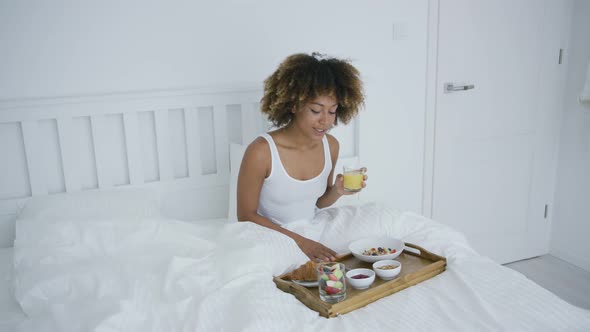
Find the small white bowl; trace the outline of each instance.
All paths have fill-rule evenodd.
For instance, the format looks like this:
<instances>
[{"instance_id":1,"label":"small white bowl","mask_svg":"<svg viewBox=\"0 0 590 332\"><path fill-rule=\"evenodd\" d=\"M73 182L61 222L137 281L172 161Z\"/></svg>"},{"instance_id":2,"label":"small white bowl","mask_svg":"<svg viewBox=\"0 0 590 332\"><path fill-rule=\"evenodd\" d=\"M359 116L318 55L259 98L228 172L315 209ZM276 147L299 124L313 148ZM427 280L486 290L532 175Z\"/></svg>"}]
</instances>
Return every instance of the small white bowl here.
<instances>
[{"instance_id":1,"label":"small white bowl","mask_svg":"<svg viewBox=\"0 0 590 332\"><path fill-rule=\"evenodd\" d=\"M395 278L401 271L402 264L398 261L394 260L381 260L376 262L372 265L375 272L381 279L386 280L391 280ZM379 268L387 265L392 265L396 266L395 268L386 270Z\"/></svg>"},{"instance_id":2,"label":"small white bowl","mask_svg":"<svg viewBox=\"0 0 590 332\"><path fill-rule=\"evenodd\" d=\"M375 279L375 272L370 269L360 268L350 270L346 274L346 278L347 284L356 289L365 289L369 287L373 283ZM361 279L355 279L351 277L358 275L363 274L369 277Z\"/></svg>"}]
</instances>

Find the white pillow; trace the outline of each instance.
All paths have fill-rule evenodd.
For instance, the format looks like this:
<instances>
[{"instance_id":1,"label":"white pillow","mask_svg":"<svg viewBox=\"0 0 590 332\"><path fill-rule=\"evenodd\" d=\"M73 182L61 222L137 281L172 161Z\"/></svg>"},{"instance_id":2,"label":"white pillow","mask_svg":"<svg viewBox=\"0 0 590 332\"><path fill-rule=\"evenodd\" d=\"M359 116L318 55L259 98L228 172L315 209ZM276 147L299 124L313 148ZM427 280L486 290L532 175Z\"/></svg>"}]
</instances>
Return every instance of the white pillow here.
<instances>
[{"instance_id":1,"label":"white pillow","mask_svg":"<svg viewBox=\"0 0 590 332\"><path fill-rule=\"evenodd\" d=\"M78 219L101 218L134 218L157 217L160 215L159 199L156 193L147 189L122 189L98 190L86 191L33 197L26 202L24 207L19 211L18 219Z\"/></svg>"},{"instance_id":2,"label":"white pillow","mask_svg":"<svg viewBox=\"0 0 590 332\"><path fill-rule=\"evenodd\" d=\"M229 193L228 216L228 222L237 222L237 183L239 171L243 155L247 146L239 144L233 143L230 146L230 176Z\"/></svg>"}]
</instances>

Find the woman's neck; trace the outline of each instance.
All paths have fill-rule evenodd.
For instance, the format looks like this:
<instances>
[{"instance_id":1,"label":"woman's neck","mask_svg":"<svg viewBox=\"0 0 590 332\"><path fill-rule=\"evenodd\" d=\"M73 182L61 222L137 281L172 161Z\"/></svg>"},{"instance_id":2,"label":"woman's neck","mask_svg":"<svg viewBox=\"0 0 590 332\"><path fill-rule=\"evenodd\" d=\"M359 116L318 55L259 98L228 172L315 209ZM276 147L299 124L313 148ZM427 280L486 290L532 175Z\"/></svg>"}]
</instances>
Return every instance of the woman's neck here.
<instances>
[{"instance_id":1,"label":"woman's neck","mask_svg":"<svg viewBox=\"0 0 590 332\"><path fill-rule=\"evenodd\" d=\"M316 147L321 142L311 139L307 136L303 135L301 131L291 124L289 124L277 130L276 132L280 138L280 144L285 146L289 148L300 150L307 150Z\"/></svg>"}]
</instances>

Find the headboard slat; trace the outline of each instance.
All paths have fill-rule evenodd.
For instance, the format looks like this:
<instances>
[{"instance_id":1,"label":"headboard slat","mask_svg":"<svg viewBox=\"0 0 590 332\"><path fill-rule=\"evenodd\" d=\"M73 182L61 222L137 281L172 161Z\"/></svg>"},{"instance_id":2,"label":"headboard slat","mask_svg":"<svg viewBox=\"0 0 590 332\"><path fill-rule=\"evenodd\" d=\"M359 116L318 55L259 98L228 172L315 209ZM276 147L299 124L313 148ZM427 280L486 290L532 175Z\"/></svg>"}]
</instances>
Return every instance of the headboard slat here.
<instances>
[{"instance_id":1,"label":"headboard slat","mask_svg":"<svg viewBox=\"0 0 590 332\"><path fill-rule=\"evenodd\" d=\"M202 171L200 157L200 144L199 125L198 108L187 108L184 110L185 114L185 125L188 166L189 170L189 177L199 177L202 175Z\"/></svg>"},{"instance_id":2,"label":"headboard slat","mask_svg":"<svg viewBox=\"0 0 590 332\"><path fill-rule=\"evenodd\" d=\"M227 110L225 105L221 104L215 104L213 113L214 121L215 144L216 158L216 162L217 174L221 176L229 174L229 142L227 128Z\"/></svg>"},{"instance_id":3,"label":"headboard slat","mask_svg":"<svg viewBox=\"0 0 590 332\"><path fill-rule=\"evenodd\" d=\"M22 121L21 124L23 139L31 189L31 193L33 196L44 195L48 194L46 179L46 175L44 171L43 152L39 140L38 121Z\"/></svg>"},{"instance_id":4,"label":"headboard slat","mask_svg":"<svg viewBox=\"0 0 590 332\"><path fill-rule=\"evenodd\" d=\"M91 115L91 128L94 147L96 168L98 187L102 189L111 188L113 185L113 181L109 166L108 155L107 134L104 116L103 114Z\"/></svg>"},{"instance_id":5,"label":"headboard slat","mask_svg":"<svg viewBox=\"0 0 590 332\"><path fill-rule=\"evenodd\" d=\"M67 192L72 192L79 191L81 187L80 179L78 169L76 166L75 153L75 148L74 143L77 141L73 131L72 120L70 117L57 117L57 128L62 161L63 172L64 174L65 188Z\"/></svg>"},{"instance_id":6,"label":"headboard slat","mask_svg":"<svg viewBox=\"0 0 590 332\"><path fill-rule=\"evenodd\" d=\"M259 121L257 121L259 118L258 112L253 103L242 103L241 106L242 111L241 115L242 119L242 144L246 145L250 144L257 135L261 133L258 125Z\"/></svg>"},{"instance_id":7,"label":"headboard slat","mask_svg":"<svg viewBox=\"0 0 590 332\"><path fill-rule=\"evenodd\" d=\"M155 113L155 125L156 133L157 151L160 179L160 181L167 181L173 179L173 173L172 169L170 148L169 131L169 125L168 110L157 110Z\"/></svg>"},{"instance_id":8,"label":"headboard slat","mask_svg":"<svg viewBox=\"0 0 590 332\"><path fill-rule=\"evenodd\" d=\"M137 113L124 113L123 118L125 141L127 153L127 159L129 174L130 185L138 185L144 183L144 174L140 151L141 151Z\"/></svg>"}]
</instances>

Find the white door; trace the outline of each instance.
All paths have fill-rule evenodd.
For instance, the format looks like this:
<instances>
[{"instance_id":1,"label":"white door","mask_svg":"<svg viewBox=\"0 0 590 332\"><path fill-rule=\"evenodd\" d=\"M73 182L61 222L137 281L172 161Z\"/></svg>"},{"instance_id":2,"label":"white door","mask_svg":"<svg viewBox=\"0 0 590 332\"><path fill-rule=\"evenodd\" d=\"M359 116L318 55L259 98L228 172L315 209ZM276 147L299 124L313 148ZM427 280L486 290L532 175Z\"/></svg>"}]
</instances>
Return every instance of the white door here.
<instances>
[{"instance_id":1,"label":"white door","mask_svg":"<svg viewBox=\"0 0 590 332\"><path fill-rule=\"evenodd\" d=\"M552 198L556 139L559 122L560 78L564 69L558 63L565 8L564 2L556 0L492 0L484 1L462 0L440 0L438 22L438 59L436 75L436 95L432 176L431 211L433 219L443 222L465 233L472 246L482 254L502 263L535 256L548 252L550 223L549 216ZM445 93L444 84L449 82L459 86L473 85L473 89Z\"/></svg>"}]
</instances>

